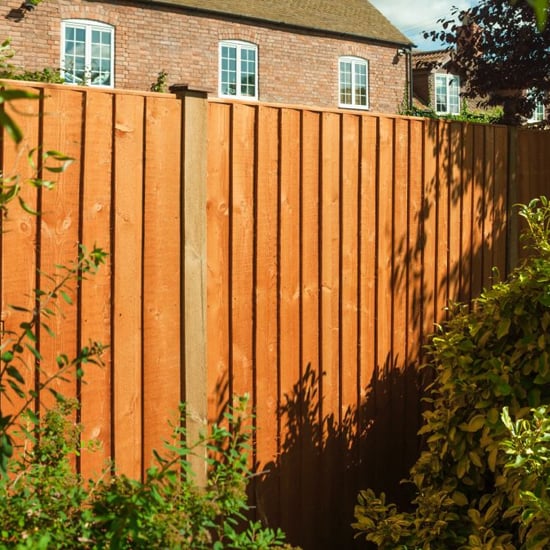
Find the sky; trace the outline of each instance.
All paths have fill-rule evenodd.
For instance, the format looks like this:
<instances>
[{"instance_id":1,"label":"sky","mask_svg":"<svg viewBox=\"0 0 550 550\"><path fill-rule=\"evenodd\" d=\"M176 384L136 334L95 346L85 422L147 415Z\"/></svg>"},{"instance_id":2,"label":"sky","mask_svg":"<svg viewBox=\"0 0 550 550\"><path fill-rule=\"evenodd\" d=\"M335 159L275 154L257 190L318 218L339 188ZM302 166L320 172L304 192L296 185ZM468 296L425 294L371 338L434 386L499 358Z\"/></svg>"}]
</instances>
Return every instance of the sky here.
<instances>
[{"instance_id":1,"label":"sky","mask_svg":"<svg viewBox=\"0 0 550 550\"><path fill-rule=\"evenodd\" d=\"M438 19L445 18L450 15L452 6L465 10L478 2L474 0L369 0L372 4L388 18L397 28L419 47L414 51L439 49L441 45L430 40L425 40L422 36L423 31L441 28L437 23Z\"/></svg>"}]
</instances>

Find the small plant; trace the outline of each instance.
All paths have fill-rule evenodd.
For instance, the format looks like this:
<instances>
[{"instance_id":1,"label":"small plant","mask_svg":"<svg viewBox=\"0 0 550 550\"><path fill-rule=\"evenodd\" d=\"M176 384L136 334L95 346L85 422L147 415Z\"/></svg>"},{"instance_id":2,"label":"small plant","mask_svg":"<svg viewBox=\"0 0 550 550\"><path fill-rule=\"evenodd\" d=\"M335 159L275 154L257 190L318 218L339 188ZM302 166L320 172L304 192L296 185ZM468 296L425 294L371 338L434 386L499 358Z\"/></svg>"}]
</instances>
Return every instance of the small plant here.
<instances>
[{"instance_id":1,"label":"small plant","mask_svg":"<svg viewBox=\"0 0 550 550\"><path fill-rule=\"evenodd\" d=\"M168 93L168 86L167 81L168 73L162 69L158 74L156 81L152 84L150 90L153 92Z\"/></svg>"},{"instance_id":2,"label":"small plant","mask_svg":"<svg viewBox=\"0 0 550 550\"><path fill-rule=\"evenodd\" d=\"M429 550L498 548L505 550L543 549L549 546L550 536L549 459L550 423L548 416L550 400L550 205L544 197L521 207L520 214L527 222L528 229L524 236L533 254L504 281L483 292L470 309L459 308L447 325L434 336L430 347L431 359L426 367L433 371L435 379L426 400L432 407L424 413L424 423L419 433L425 439L425 449L411 470L409 481L417 492L411 512L400 511L370 490L362 491L355 509L355 530L382 549L416 549Z\"/></svg>"},{"instance_id":3,"label":"small plant","mask_svg":"<svg viewBox=\"0 0 550 550\"><path fill-rule=\"evenodd\" d=\"M0 78L5 79L53 83L64 83L65 81L59 69L47 68L40 70L30 71L16 66L11 63L11 59L14 57L15 53L11 45L11 39L5 39L0 45ZM28 0L28 5L33 8L43 0Z\"/></svg>"}]
</instances>

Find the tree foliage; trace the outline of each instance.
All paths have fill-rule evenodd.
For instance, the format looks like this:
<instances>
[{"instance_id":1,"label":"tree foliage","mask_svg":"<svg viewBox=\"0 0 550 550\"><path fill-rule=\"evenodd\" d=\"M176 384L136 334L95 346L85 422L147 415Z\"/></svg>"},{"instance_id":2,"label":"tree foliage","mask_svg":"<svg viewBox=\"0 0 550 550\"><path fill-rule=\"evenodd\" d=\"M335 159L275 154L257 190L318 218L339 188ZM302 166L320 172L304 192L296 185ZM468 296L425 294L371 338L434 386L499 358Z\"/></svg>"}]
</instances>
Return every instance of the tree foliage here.
<instances>
[{"instance_id":1,"label":"tree foliage","mask_svg":"<svg viewBox=\"0 0 550 550\"><path fill-rule=\"evenodd\" d=\"M465 86L464 93L465 97L478 99L484 107L502 105L504 109L504 122L516 124L531 116L538 102L546 103L550 85L550 77L548 70L550 63L550 26L544 26L548 11L548 0L481 0L479 4L465 11L453 8L449 18L440 20L441 29L425 33L426 37L445 43L452 53L451 70L460 75ZM546 116L550 115L550 109L546 109Z\"/></svg>"}]
</instances>

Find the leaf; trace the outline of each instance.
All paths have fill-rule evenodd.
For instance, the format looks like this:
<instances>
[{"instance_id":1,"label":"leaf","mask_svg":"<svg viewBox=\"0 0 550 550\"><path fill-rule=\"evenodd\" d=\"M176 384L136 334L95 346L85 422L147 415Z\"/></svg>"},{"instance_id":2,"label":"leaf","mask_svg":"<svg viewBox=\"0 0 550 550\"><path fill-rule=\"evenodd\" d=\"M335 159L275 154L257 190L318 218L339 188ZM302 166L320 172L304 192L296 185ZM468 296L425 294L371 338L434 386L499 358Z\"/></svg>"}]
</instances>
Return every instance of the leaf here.
<instances>
[{"instance_id":1,"label":"leaf","mask_svg":"<svg viewBox=\"0 0 550 550\"><path fill-rule=\"evenodd\" d=\"M20 143L22 139L22 133L19 127L7 113L2 109L0 109L0 124L6 131L11 138L15 143ZM2 96L0 92L0 104L2 101Z\"/></svg>"},{"instance_id":2,"label":"leaf","mask_svg":"<svg viewBox=\"0 0 550 550\"><path fill-rule=\"evenodd\" d=\"M485 423L485 415L476 415L467 423L463 423L459 425L459 429L463 431L470 432L474 432L478 431L484 427Z\"/></svg>"},{"instance_id":3,"label":"leaf","mask_svg":"<svg viewBox=\"0 0 550 550\"><path fill-rule=\"evenodd\" d=\"M500 339L505 336L508 335L511 323L511 319L509 318L505 318L501 319L497 327L497 338Z\"/></svg>"},{"instance_id":4,"label":"leaf","mask_svg":"<svg viewBox=\"0 0 550 550\"><path fill-rule=\"evenodd\" d=\"M61 290L60 289L60 293L64 301L69 305L73 305L73 301L71 298L65 291Z\"/></svg>"}]
</instances>

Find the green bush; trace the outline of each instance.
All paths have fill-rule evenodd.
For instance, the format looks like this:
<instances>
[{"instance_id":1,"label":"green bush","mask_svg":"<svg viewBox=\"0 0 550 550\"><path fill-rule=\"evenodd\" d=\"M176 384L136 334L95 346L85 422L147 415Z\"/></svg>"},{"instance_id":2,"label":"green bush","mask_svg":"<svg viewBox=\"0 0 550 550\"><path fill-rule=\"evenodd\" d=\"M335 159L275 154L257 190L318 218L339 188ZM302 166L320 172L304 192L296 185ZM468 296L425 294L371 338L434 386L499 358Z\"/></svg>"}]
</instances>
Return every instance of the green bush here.
<instances>
[{"instance_id":1,"label":"green bush","mask_svg":"<svg viewBox=\"0 0 550 550\"><path fill-rule=\"evenodd\" d=\"M79 427L71 419L77 403L61 400L58 408L47 412L42 421L36 423L23 453L11 462L10 475L0 479L0 548L110 549L148 549L155 548L201 550L205 549L266 549L285 546L283 533L246 520L246 485L249 474L247 463L247 443L250 431L244 426L246 401L243 397L225 419L226 426L214 425L208 434L189 446L183 424L186 412L182 409L182 424L175 427L173 440L163 454L155 453L156 464L147 470L144 482L107 471L102 479L85 481L75 472L72 465L79 448ZM199 487L194 480L189 458L197 451L206 447L208 451L208 473L206 487Z\"/></svg>"},{"instance_id":2,"label":"green bush","mask_svg":"<svg viewBox=\"0 0 550 550\"><path fill-rule=\"evenodd\" d=\"M433 372L434 380L427 397L430 407L424 414L424 422L420 432L425 441L425 449L411 470L408 482L414 485L416 494L411 512L402 512L368 489L360 493L355 511L357 533L384 549L542 549L550 546L549 456L550 424L547 419L550 400L550 204L542 197L519 209L530 230L525 234L533 254L504 281L483 292L470 309L459 308L447 325L433 337L430 347L431 359L426 367Z\"/></svg>"}]
</instances>

